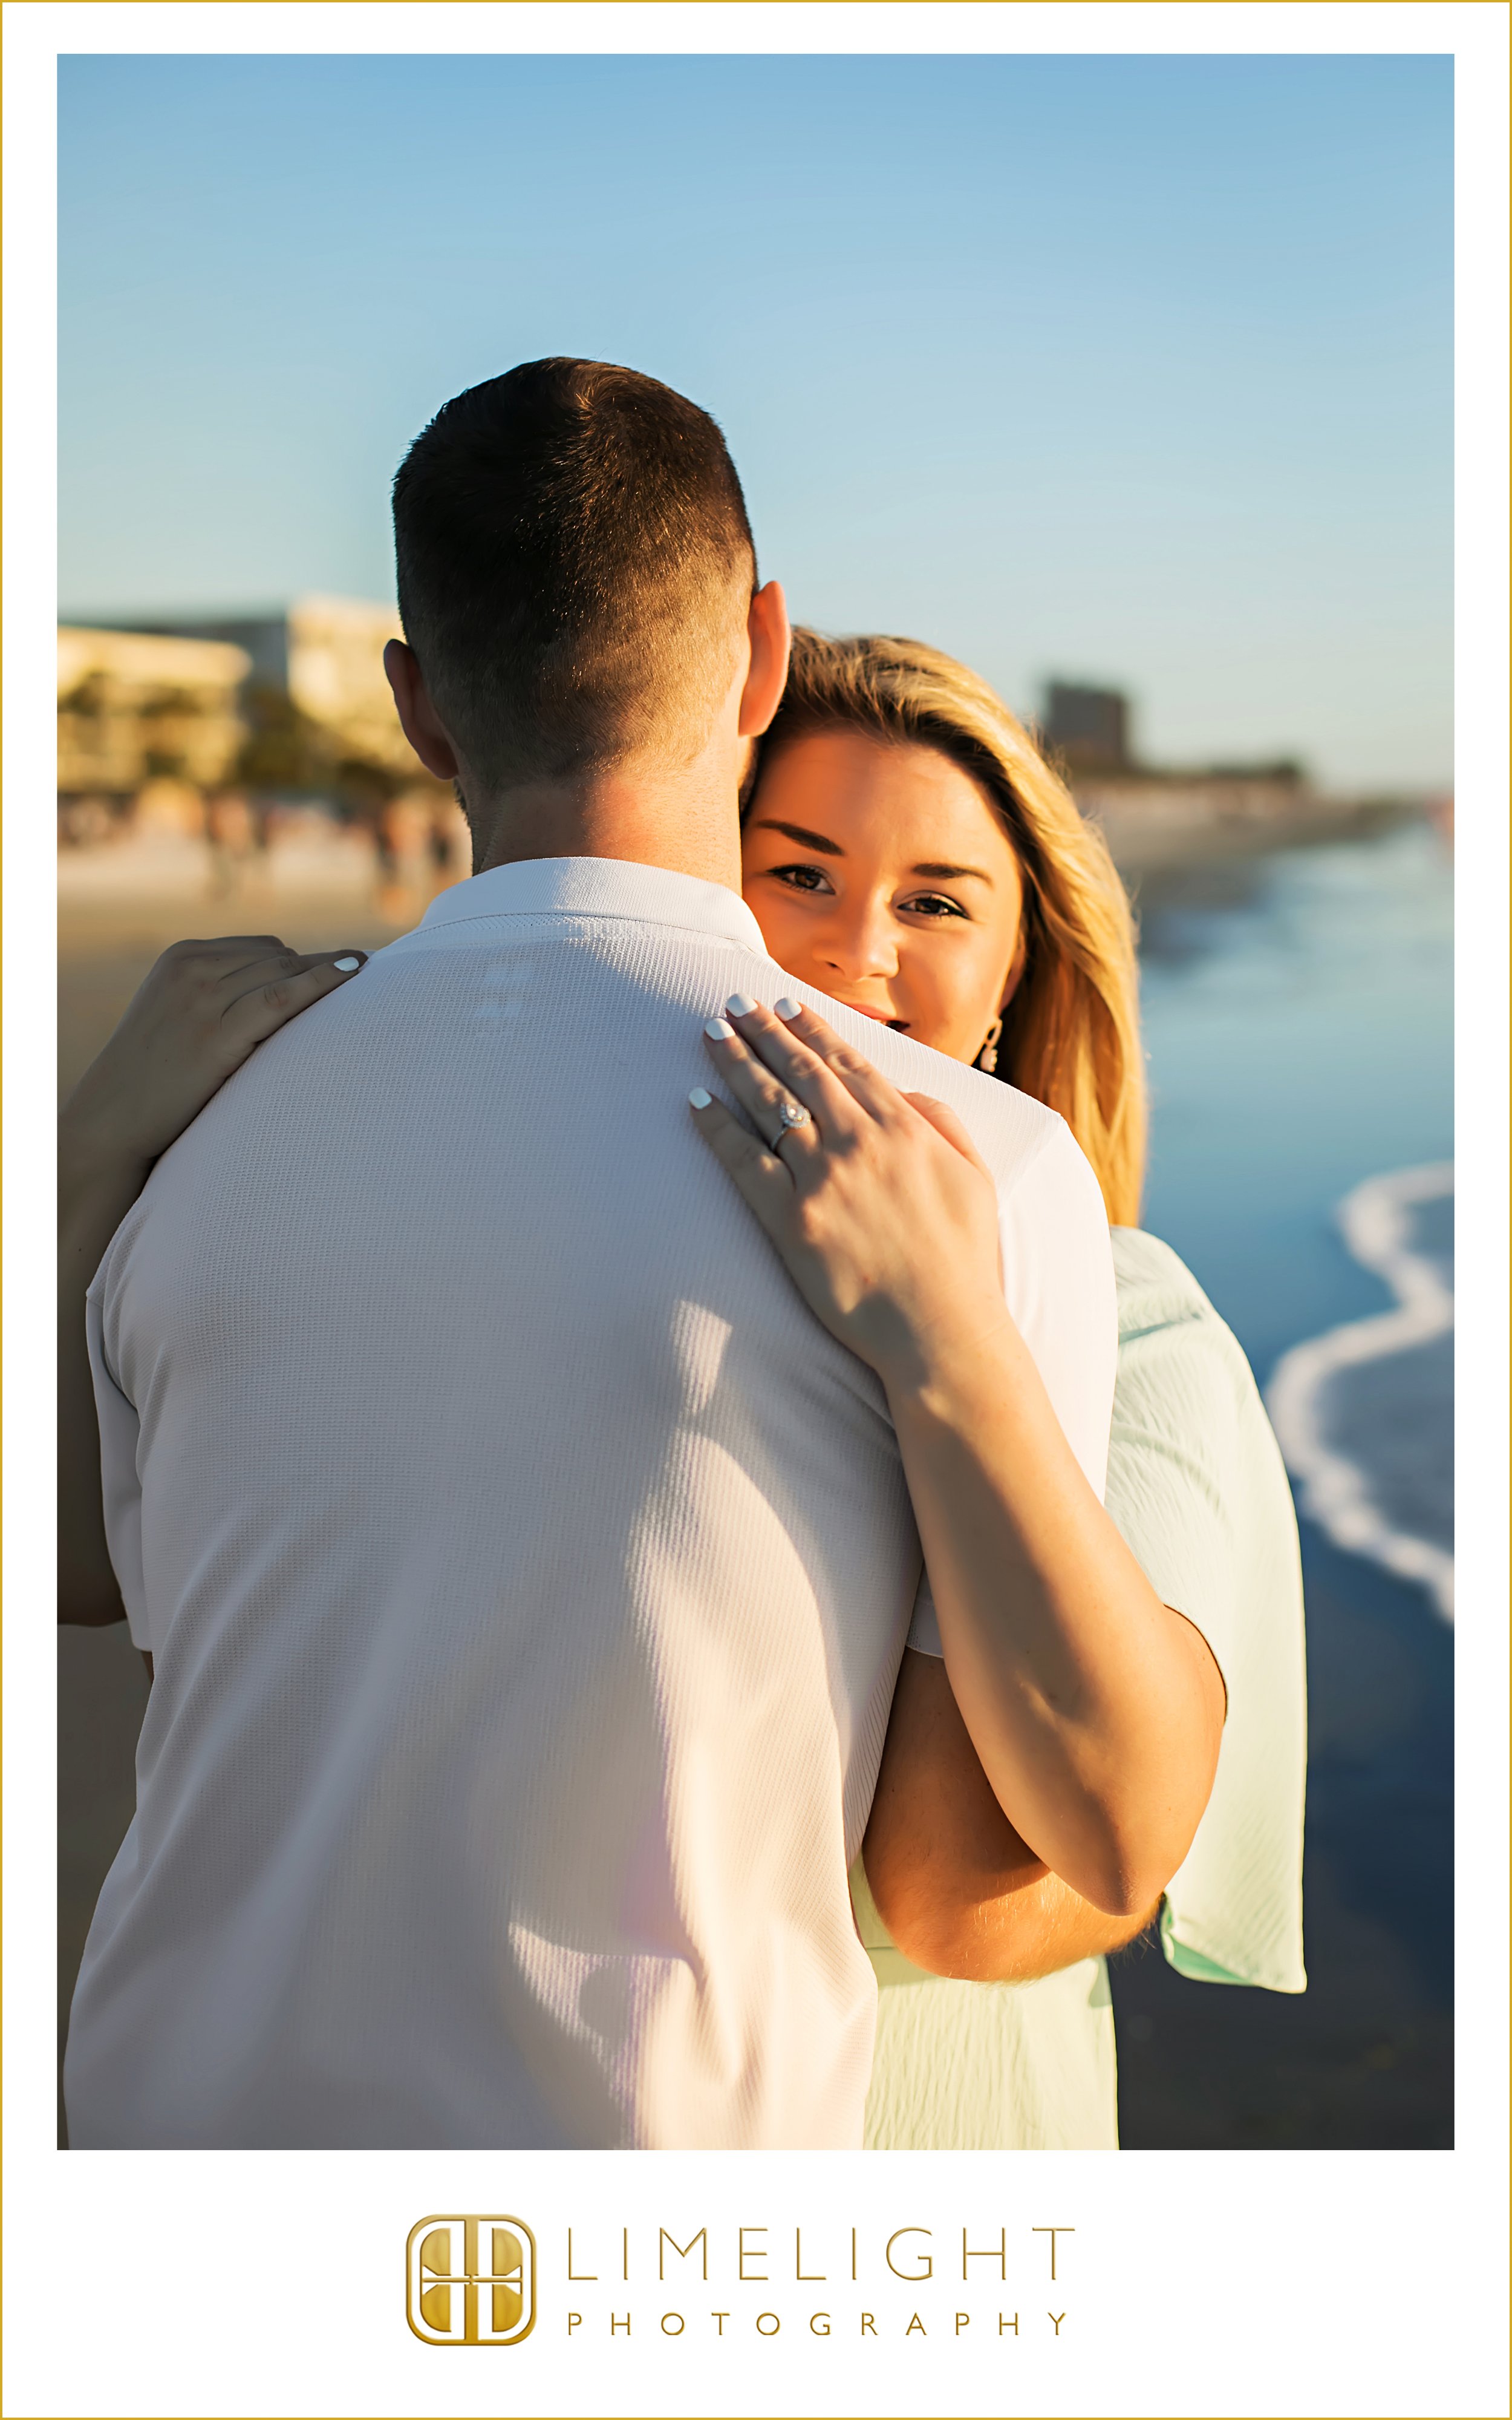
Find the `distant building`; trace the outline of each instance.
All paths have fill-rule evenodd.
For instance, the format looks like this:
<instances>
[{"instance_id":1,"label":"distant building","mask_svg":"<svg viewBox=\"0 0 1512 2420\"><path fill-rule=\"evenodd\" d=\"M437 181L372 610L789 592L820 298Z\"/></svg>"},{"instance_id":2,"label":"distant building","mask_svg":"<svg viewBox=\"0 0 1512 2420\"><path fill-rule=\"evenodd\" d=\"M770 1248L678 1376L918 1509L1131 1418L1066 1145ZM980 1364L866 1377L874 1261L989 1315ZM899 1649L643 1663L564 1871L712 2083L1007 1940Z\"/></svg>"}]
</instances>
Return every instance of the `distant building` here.
<instances>
[{"instance_id":1,"label":"distant building","mask_svg":"<svg viewBox=\"0 0 1512 2420\"><path fill-rule=\"evenodd\" d=\"M203 787L223 783L236 764L247 734L239 710L240 690L252 668L250 655L238 644L64 625L57 632L58 790L60 798L124 801L152 780L174 779Z\"/></svg>"},{"instance_id":2,"label":"distant building","mask_svg":"<svg viewBox=\"0 0 1512 2420\"><path fill-rule=\"evenodd\" d=\"M393 608L361 600L310 595L280 613L166 617L109 628L68 625L58 628L58 838L67 861L80 879L92 879L107 847L116 880L134 849L156 881L176 849L179 876L212 874L222 890L250 865L339 870L362 863L377 875L380 912L409 922L437 886L466 875L471 842L452 788L424 771L403 737L382 666L385 643L401 632Z\"/></svg>"},{"instance_id":3,"label":"distant building","mask_svg":"<svg viewBox=\"0 0 1512 2420\"><path fill-rule=\"evenodd\" d=\"M127 629L235 646L248 659L241 706L255 738L266 739L270 770L297 752L279 707L287 705L307 726L315 753L333 763L407 781L424 779L401 731L381 665L385 643L403 634L393 608L365 600L312 594L295 601L285 612L264 614L133 618ZM292 769L283 777L296 787ZM249 778L258 778L255 758Z\"/></svg>"},{"instance_id":4,"label":"distant building","mask_svg":"<svg viewBox=\"0 0 1512 2420\"><path fill-rule=\"evenodd\" d=\"M1118 690L1055 680L1046 683L1041 735L1049 754L1063 768L1078 806L1103 831L1119 866L1134 868L1208 849L1266 845L1262 835L1316 830L1333 810L1313 790L1303 764L1289 757L1161 768L1138 761L1132 743L1130 701Z\"/></svg>"},{"instance_id":5,"label":"distant building","mask_svg":"<svg viewBox=\"0 0 1512 2420\"><path fill-rule=\"evenodd\" d=\"M1052 753L1060 758L1072 773L1114 774L1134 769L1129 741L1129 705L1125 694L1115 690L1051 680L1045 690L1044 737Z\"/></svg>"},{"instance_id":6,"label":"distant building","mask_svg":"<svg viewBox=\"0 0 1512 2420\"><path fill-rule=\"evenodd\" d=\"M288 613L276 610L270 613L224 615L131 616L113 625L122 631L237 646L248 659L247 685L285 691L288 683Z\"/></svg>"}]
</instances>

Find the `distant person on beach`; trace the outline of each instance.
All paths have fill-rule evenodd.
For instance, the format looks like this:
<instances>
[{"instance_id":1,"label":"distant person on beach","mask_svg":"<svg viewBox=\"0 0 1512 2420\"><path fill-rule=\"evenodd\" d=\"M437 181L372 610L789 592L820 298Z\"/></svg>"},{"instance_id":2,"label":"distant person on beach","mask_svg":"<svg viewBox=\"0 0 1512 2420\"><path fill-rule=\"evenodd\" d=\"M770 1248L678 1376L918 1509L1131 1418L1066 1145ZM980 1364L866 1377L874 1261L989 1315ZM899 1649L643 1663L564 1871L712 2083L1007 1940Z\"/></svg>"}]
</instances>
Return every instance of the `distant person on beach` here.
<instances>
[{"instance_id":1,"label":"distant person on beach","mask_svg":"<svg viewBox=\"0 0 1512 2420\"><path fill-rule=\"evenodd\" d=\"M1161 1601L1100 1505L1117 1342L1106 1218L1095 1177L1061 1117L969 1063L984 1043L941 1054L779 969L741 897L737 785L783 691L789 641L780 591L759 585L738 484L713 423L656 382L596 364L533 364L448 405L409 454L394 490L405 645L390 649L400 717L429 771L460 783L479 871L362 970L189 948L141 1001L64 1112L64 1618L128 1619L154 1666L133 1826L102 1892L73 2004L67 2093L76 2146L848 2146L862 2140L876 2000L845 1885L867 1820L905 1635L937 1618L957 1706L1001 1818L1119 1939L1142 1925L1191 1846L1220 1757L1225 1683L1199 1628ZM889 1861L889 1891L926 1896L941 1739L897 1737L888 1784L918 1845ZM92 1473L80 1368L78 1275L110 1244L87 1300L104 1487ZM174 1094L165 984L192 997L201 1031ZM289 1020L215 1090L281 1008ZM694 1081L712 1065L743 1117Z\"/></svg>"}]
</instances>

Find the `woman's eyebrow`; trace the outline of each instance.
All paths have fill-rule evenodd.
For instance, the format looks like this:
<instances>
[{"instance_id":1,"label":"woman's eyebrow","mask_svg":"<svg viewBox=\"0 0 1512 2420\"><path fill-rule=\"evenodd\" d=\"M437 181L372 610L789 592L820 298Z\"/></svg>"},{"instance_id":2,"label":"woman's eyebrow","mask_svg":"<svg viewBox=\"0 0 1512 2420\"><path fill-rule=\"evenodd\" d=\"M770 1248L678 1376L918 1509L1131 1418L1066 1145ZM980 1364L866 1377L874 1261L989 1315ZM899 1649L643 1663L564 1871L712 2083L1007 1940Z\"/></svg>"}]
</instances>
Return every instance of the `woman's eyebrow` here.
<instances>
[{"instance_id":1,"label":"woman's eyebrow","mask_svg":"<svg viewBox=\"0 0 1512 2420\"><path fill-rule=\"evenodd\" d=\"M845 854L843 848L833 840L793 824L767 818L752 818L750 829L764 829L774 830L816 852L840 858Z\"/></svg>"},{"instance_id":2,"label":"woman's eyebrow","mask_svg":"<svg viewBox=\"0 0 1512 2420\"><path fill-rule=\"evenodd\" d=\"M993 877L983 869L940 862L917 863L912 869L914 875L932 879L977 879L991 887Z\"/></svg>"}]
</instances>

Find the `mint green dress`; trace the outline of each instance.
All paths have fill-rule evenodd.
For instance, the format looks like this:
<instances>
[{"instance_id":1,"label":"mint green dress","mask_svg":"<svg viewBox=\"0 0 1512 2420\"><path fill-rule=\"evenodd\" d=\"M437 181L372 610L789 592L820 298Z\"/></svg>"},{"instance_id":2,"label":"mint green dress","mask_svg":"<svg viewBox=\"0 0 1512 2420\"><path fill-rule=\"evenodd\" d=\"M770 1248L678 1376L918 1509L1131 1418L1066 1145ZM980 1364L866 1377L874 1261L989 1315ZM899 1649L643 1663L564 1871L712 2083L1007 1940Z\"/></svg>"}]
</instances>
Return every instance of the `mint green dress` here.
<instances>
[{"instance_id":1,"label":"mint green dress","mask_svg":"<svg viewBox=\"0 0 1512 2420\"><path fill-rule=\"evenodd\" d=\"M1177 1254L1141 1230L1113 1230L1119 1335L1105 1503L1158 1593L1202 1630L1225 1678L1228 1707L1214 1789L1188 1855L1165 1892L1159 1931L1166 1961L1190 1979L1297 1993L1306 1988L1302 1946L1302 1863L1305 1744L1305 1691L1301 1572L1295 1513L1282 1460L1243 1352ZM865 2137L868 2149L1117 2149L1117 2053L1105 1962L1096 1957L1028 1984L982 1984L928 1977L892 1947L857 1861L851 1882L857 1927L876 1972L880 2009ZM926 1581L909 1645L940 1652Z\"/></svg>"}]
</instances>

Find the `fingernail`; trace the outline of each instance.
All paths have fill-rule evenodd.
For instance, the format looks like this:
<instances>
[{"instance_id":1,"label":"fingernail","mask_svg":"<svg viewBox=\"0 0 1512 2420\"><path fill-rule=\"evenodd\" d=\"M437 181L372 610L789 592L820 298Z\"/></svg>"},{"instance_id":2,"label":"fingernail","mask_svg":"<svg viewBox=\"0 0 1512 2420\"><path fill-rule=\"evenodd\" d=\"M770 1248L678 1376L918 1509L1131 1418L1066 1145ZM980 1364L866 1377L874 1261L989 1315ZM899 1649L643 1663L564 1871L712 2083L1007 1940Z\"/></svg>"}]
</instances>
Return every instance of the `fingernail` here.
<instances>
[{"instance_id":1,"label":"fingernail","mask_svg":"<svg viewBox=\"0 0 1512 2420\"><path fill-rule=\"evenodd\" d=\"M754 1000L741 993L737 993L731 996L726 1004L727 1013L733 1016L745 1016L753 1013L758 1004Z\"/></svg>"},{"instance_id":2,"label":"fingernail","mask_svg":"<svg viewBox=\"0 0 1512 2420\"><path fill-rule=\"evenodd\" d=\"M702 1111L712 1105L712 1095L702 1087L696 1087L688 1094L688 1099L693 1109Z\"/></svg>"},{"instance_id":3,"label":"fingernail","mask_svg":"<svg viewBox=\"0 0 1512 2420\"><path fill-rule=\"evenodd\" d=\"M335 970L345 972L356 970L363 961L357 956L347 956L333 961Z\"/></svg>"},{"instance_id":4,"label":"fingernail","mask_svg":"<svg viewBox=\"0 0 1512 2420\"><path fill-rule=\"evenodd\" d=\"M733 1029L723 1017L716 1016L705 1020L703 1031L710 1039L717 1041L727 1041L733 1038Z\"/></svg>"},{"instance_id":5,"label":"fingernail","mask_svg":"<svg viewBox=\"0 0 1512 2420\"><path fill-rule=\"evenodd\" d=\"M784 1021L794 1021L801 1013L801 1002L790 997L785 997L775 1003L775 1014Z\"/></svg>"}]
</instances>

